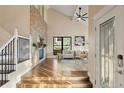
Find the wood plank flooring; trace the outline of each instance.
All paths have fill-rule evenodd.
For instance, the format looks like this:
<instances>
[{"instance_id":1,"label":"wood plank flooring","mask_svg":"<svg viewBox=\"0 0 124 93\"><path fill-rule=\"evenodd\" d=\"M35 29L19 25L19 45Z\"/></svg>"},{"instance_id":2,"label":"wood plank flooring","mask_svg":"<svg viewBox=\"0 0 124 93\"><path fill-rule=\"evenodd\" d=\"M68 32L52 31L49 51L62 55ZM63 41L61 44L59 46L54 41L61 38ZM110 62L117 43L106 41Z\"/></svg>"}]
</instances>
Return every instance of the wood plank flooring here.
<instances>
[{"instance_id":1,"label":"wood plank flooring","mask_svg":"<svg viewBox=\"0 0 124 93\"><path fill-rule=\"evenodd\" d=\"M44 62L39 64L30 71L21 77L21 81L18 83L17 84L17 88L91 88L92 86L91 81L90 83L89 78L87 74L87 71L83 71L77 68L75 68L75 65L79 65L81 64L69 63L68 67L64 62L60 62L56 59L46 59Z\"/></svg>"}]
</instances>

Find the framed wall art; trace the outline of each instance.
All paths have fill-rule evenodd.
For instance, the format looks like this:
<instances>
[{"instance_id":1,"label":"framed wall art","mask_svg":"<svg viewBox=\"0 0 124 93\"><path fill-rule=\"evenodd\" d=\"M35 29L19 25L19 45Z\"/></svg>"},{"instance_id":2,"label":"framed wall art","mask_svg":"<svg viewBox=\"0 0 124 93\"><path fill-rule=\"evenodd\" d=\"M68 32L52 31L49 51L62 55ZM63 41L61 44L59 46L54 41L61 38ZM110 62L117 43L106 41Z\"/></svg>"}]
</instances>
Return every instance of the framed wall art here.
<instances>
[{"instance_id":1,"label":"framed wall art","mask_svg":"<svg viewBox=\"0 0 124 93\"><path fill-rule=\"evenodd\" d=\"M21 63L27 60L29 60L30 54L30 44L29 46L30 42L29 39L27 39L19 37L18 40L18 44L17 49L18 47L17 53L18 59L18 63Z\"/></svg>"},{"instance_id":2,"label":"framed wall art","mask_svg":"<svg viewBox=\"0 0 124 93\"><path fill-rule=\"evenodd\" d=\"M84 46L85 44L85 36L75 36L75 46Z\"/></svg>"}]
</instances>

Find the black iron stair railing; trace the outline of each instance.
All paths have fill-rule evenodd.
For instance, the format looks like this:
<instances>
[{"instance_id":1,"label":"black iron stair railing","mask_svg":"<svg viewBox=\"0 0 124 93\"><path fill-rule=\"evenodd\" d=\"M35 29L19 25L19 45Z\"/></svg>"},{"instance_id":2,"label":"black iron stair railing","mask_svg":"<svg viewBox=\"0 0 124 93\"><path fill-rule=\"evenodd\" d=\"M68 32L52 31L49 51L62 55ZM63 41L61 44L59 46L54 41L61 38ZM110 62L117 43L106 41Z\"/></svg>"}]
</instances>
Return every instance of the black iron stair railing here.
<instances>
[{"instance_id":1,"label":"black iron stair railing","mask_svg":"<svg viewBox=\"0 0 124 93\"><path fill-rule=\"evenodd\" d=\"M31 37L27 39L27 38L22 36L19 36L17 31L15 31L15 35L3 46L0 48L0 87L5 84L5 83L9 81L8 77L8 73L9 74L12 72L16 71L16 67L18 59L18 54L21 53L17 50L19 49L18 46L19 48L18 43L19 43L18 40L20 37L23 39L25 39L26 38L26 40L30 40L31 38ZM31 50L30 52L30 59L31 57ZM31 41L28 42L31 44Z\"/></svg>"},{"instance_id":2,"label":"black iron stair railing","mask_svg":"<svg viewBox=\"0 0 124 93\"><path fill-rule=\"evenodd\" d=\"M16 67L15 68L16 65L14 57L15 59L14 51L15 53L15 44L14 46L15 42L15 37L13 40L12 38L12 42L11 40L9 44L8 42L8 46L7 44L4 49L3 48L1 52L0 55L1 53L0 58L0 75L1 73L0 82L0 86L1 86L7 82L8 82L8 79L7 74L11 73L11 72L15 71Z\"/></svg>"}]
</instances>

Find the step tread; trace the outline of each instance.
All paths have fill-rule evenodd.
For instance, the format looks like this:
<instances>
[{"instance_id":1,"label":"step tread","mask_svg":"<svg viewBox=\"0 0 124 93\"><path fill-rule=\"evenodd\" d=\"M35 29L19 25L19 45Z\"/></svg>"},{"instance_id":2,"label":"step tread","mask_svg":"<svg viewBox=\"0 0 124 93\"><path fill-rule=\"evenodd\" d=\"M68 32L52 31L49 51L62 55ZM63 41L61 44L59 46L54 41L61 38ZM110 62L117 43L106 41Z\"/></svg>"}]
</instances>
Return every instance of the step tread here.
<instances>
[{"instance_id":1,"label":"step tread","mask_svg":"<svg viewBox=\"0 0 124 93\"><path fill-rule=\"evenodd\" d=\"M21 80L87 80L85 81L89 80L89 77L22 77Z\"/></svg>"},{"instance_id":2,"label":"step tread","mask_svg":"<svg viewBox=\"0 0 124 93\"><path fill-rule=\"evenodd\" d=\"M55 81L57 82L51 81L49 81L45 82L47 81L42 82L38 83L40 82L31 82L33 81L29 82L22 82L22 81L17 84L17 87L21 87L19 88L24 87L43 87L44 89L45 85L47 87L55 87L56 88L61 87L59 88L66 87L64 88L68 87L79 88L87 88L87 87L91 88L92 86L92 85L89 81L85 82L83 82L72 80L74 81L70 80L72 81Z\"/></svg>"},{"instance_id":3,"label":"step tread","mask_svg":"<svg viewBox=\"0 0 124 93\"><path fill-rule=\"evenodd\" d=\"M59 71L55 73L49 71L49 70L43 68L39 70L41 71L39 72L38 73L34 71L29 73L27 73L23 76L21 77L34 77L32 76L39 77L59 77L63 76L70 77L88 77L87 73L85 72L87 71L63 71L59 72ZM44 70L45 70L45 71L44 72Z\"/></svg>"},{"instance_id":4,"label":"step tread","mask_svg":"<svg viewBox=\"0 0 124 93\"><path fill-rule=\"evenodd\" d=\"M28 83L32 84L33 83L37 84L44 83L56 84L57 82L57 84L60 83L65 83L72 84L70 83L75 84L80 84L84 83L82 84L87 83L92 83L90 81L76 80L29 80L31 81L27 80L22 80L21 83Z\"/></svg>"}]
</instances>

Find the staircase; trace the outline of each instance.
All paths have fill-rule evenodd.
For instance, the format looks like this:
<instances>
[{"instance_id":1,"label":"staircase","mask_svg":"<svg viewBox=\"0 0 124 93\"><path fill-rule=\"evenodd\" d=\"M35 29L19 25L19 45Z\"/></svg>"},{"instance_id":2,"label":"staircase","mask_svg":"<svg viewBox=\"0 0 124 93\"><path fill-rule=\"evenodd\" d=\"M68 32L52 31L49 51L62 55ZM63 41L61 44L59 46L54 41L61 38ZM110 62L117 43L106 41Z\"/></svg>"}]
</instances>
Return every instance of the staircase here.
<instances>
[{"instance_id":1,"label":"staircase","mask_svg":"<svg viewBox=\"0 0 124 93\"><path fill-rule=\"evenodd\" d=\"M67 77L22 77L22 80L17 84L17 88L91 88L92 86L91 82L89 81L89 77L87 76L74 77L70 77L66 76ZM79 73L83 73L85 72L81 72Z\"/></svg>"},{"instance_id":2,"label":"staircase","mask_svg":"<svg viewBox=\"0 0 124 93\"><path fill-rule=\"evenodd\" d=\"M17 88L90 88L92 87L92 83L91 83L87 74L87 71L65 71L61 70L61 67L57 68L59 69L55 71L55 66L54 68L55 64L57 67L56 61L54 65L54 62L47 61L43 61L45 62L39 64L30 71L21 77L21 81L16 84Z\"/></svg>"},{"instance_id":3,"label":"staircase","mask_svg":"<svg viewBox=\"0 0 124 93\"><path fill-rule=\"evenodd\" d=\"M15 53L15 46L16 42L15 44L16 40L16 36L15 35L3 46L2 47L0 50L0 86L1 86L8 82L9 80L8 79L8 75L6 74L9 74L16 70L16 63L15 56L16 58Z\"/></svg>"},{"instance_id":4,"label":"staircase","mask_svg":"<svg viewBox=\"0 0 124 93\"><path fill-rule=\"evenodd\" d=\"M17 54L18 50L18 45L19 39L20 37L26 39L24 37L20 36L19 36L17 31L15 31L15 33L13 37L11 37L11 39L7 42L5 42L7 43L3 45L0 49L0 87L4 85L5 84L10 81L8 75L13 72L17 70L16 69L18 58L18 52Z\"/></svg>"}]
</instances>

